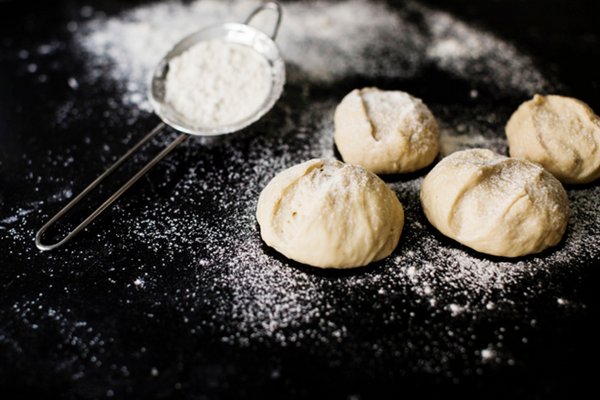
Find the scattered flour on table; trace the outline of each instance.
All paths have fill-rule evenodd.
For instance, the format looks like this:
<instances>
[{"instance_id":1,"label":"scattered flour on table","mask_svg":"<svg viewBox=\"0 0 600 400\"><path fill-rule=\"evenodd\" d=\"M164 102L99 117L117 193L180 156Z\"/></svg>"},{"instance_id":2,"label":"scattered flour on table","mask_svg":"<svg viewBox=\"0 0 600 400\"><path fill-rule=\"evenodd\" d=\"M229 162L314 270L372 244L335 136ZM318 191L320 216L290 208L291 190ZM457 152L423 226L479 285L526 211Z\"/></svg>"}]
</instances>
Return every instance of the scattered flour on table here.
<instances>
[{"instance_id":1,"label":"scattered flour on table","mask_svg":"<svg viewBox=\"0 0 600 400\"><path fill-rule=\"evenodd\" d=\"M421 69L432 64L450 74L502 90L510 90L530 96L547 86L548 82L534 66L530 58L520 53L511 45L484 31L471 27L449 14L428 8L415 2L408 2L406 8L393 13L385 4L354 0L337 2L285 3L283 21L276 40L288 65L297 67L302 73L288 73L288 81L299 83L306 81L326 83L350 76L409 78L419 76ZM121 102L152 111L146 97L148 76L162 57L182 38L202 28L224 22L241 21L260 3L255 1L209 1L194 1L188 4L159 3L137 8L115 17L97 16L75 33L75 40L90 57L88 79L94 81L107 75L121 84L124 92ZM270 32L272 22L265 13L258 26ZM415 22L414 14L422 15L422 21Z\"/></svg>"},{"instance_id":2,"label":"scattered flour on table","mask_svg":"<svg viewBox=\"0 0 600 400\"><path fill-rule=\"evenodd\" d=\"M546 253L512 261L481 256L437 235L422 215L418 196L423 176L388 180L405 208L406 223L398 249L381 263L350 273L323 273L290 263L262 244L254 214L259 193L278 171L315 157L334 157L333 112L344 94L337 88L350 82L391 82L425 88L430 83L420 71L435 71L453 82L451 97L423 98L440 124L442 156L463 148L484 147L506 154L503 125L513 110L501 107L508 99L516 104L538 92L552 89L528 57L489 33L474 28L447 14L410 1L395 11L382 4L359 1L285 3L283 23L277 40L288 66L288 87L271 112L240 137L189 140L156 167L167 182L142 179L147 191L133 192L131 197L149 192L132 207L126 195L80 236L63 252L39 253L32 244L39 223L74 195L73 173L90 153L108 163L116 158L114 142L127 144L126 127L148 118L151 110L146 98L148 73L175 42L204 25L243 20L258 3L249 1L204 1L196 2L155 2L110 18L85 6L80 13L87 21L67 24L87 72L64 82L76 95L105 86L110 93L117 89L101 116L94 116L99 104L86 95L79 105L77 95L58 109L56 124L79 138L79 128L86 132L77 145L69 138L37 160L24 160L23 179L31 191L19 194L23 203L11 207L6 199L0 212L0 232L7 250L2 256L15 280L4 283L9 293L23 292L0 310L3 322L0 340L8 359L20 360L43 339L56 368L48 378L89 379L84 386L100 375L113 382L145 372L137 368L143 364L149 377L169 379L165 369L145 363L149 356L164 355L164 348L146 347L155 333L176 335L170 346L185 353L191 341L217 338L237 346L302 346L316 361L352 362L359 372L404 377L412 370L442 379L482 373L481 364L514 363L516 337L525 344L541 307L563 315L586 308L562 286L562 280L585 279L582 262L600 259L600 186L568 188L572 214L563 244ZM136 332L139 343L122 343L125 315L149 324L149 330ZM90 308L80 299L109 301L114 310L108 315ZM172 371L181 377L181 367L194 371L191 358L173 360ZM35 191L43 185L53 185L55 193L42 201ZM42 176L29 172L26 163L42 163L48 172ZM132 350L116 361L114 353ZM105 324L108 318L123 324ZM484 321L486 328L472 327ZM40 55L53 50L43 47ZM18 57L28 58L26 49ZM138 126L133 135L143 134Z\"/></svg>"},{"instance_id":3,"label":"scattered flour on table","mask_svg":"<svg viewBox=\"0 0 600 400\"><path fill-rule=\"evenodd\" d=\"M404 82L422 79L421 70L432 68L461 83L463 98L476 98L480 92L501 93L503 99L520 100L551 87L530 59L499 38L468 25L449 14L411 2L396 11L381 3L352 0L337 2L285 3L283 21L276 41L288 66L288 90L282 99L259 125L266 131L249 138L214 142L204 139L186 143L184 157L188 166L196 153L211 160L213 150L223 157L223 170L211 171L209 161L200 161L186 172L173 190L173 198L149 205L130 219L115 222L129 237L148 243L148 248L167 264L175 262L182 254L191 255L199 248L194 264L205 278L192 282L179 310L184 318L192 320L194 307L206 300L195 294L210 291L217 323L225 341L244 342L267 337L286 344L313 339L316 331L327 340L340 341L348 334L348 328L334 316L344 314L339 293L354 293L363 305L379 304L386 298L402 299L410 292L435 310L454 316L479 313L512 304L510 288L525 279L554 272L581 256L598 258L599 216L590 199L598 199L597 187L570 193L572 215L564 245L547 254L513 262L480 257L457 246L449 246L434 234L421 214L418 196L423 177L388 182L405 207L406 225L398 249L377 267L350 275L324 277L288 263L268 250L262 243L254 215L259 192L278 171L313 157L334 157L332 114L341 97L326 92L345 79L383 79ZM158 3L139 7L112 18L99 14L75 32L75 41L90 71L77 86L109 81L119 87L123 96L113 99L137 118L146 117L151 110L145 96L148 75L163 55L181 38L204 26L222 22L243 20L259 3L251 1L198 1L189 3ZM423 98L440 124L442 155L469 147L487 147L500 152L506 151L506 142L499 128L511 112L483 104L478 109L466 104ZM162 292L159 282L146 272L130 282L132 289ZM202 198L219 198L210 214L203 213ZM182 212L177 206L189 202L198 213ZM312 326L303 330L285 331L302 326ZM202 329L201 322L192 329Z\"/></svg>"}]
</instances>

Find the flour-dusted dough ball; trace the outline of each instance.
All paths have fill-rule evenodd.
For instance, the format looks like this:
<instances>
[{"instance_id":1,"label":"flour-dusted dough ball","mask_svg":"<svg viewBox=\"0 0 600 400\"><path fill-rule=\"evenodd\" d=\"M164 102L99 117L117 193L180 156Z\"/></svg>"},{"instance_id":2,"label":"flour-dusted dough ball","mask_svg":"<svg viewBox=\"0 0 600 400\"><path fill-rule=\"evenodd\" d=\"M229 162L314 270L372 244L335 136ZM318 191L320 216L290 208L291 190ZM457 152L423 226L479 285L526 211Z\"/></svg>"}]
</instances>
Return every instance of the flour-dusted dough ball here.
<instances>
[{"instance_id":1,"label":"flour-dusted dough ball","mask_svg":"<svg viewBox=\"0 0 600 400\"><path fill-rule=\"evenodd\" d=\"M441 233L480 252L498 256L516 257L539 252L558 243L566 229L569 216L569 204L566 192L559 181L540 166L523 159L504 157L489 150L473 149L453 153L436 165L424 180L421 191L421 201L426 217Z\"/></svg>"},{"instance_id":2,"label":"flour-dusted dough ball","mask_svg":"<svg viewBox=\"0 0 600 400\"><path fill-rule=\"evenodd\" d=\"M438 126L432 113L422 101L402 91L385 91L374 88L355 89L345 97L336 109L334 117L336 145L345 162L361 165L377 174L407 173L415 171L429 165L435 158L438 152Z\"/></svg>"},{"instance_id":3,"label":"flour-dusted dough ball","mask_svg":"<svg viewBox=\"0 0 600 400\"><path fill-rule=\"evenodd\" d=\"M570 184L588 183L600 177L600 119L588 105L576 99L554 95L545 96L535 95L533 99L523 103L511 117L506 126L506 130L511 156L518 157L523 157L540 164L561 181Z\"/></svg>"},{"instance_id":4,"label":"flour-dusted dough ball","mask_svg":"<svg viewBox=\"0 0 600 400\"><path fill-rule=\"evenodd\" d=\"M403 209L397 197L379 177L362 167L331 160L313 159L285 170L277 175L262 192L258 201L257 218L263 240L288 258L310 265L323 268L350 268L362 266L387 257L398 244L404 221Z\"/></svg>"}]
</instances>

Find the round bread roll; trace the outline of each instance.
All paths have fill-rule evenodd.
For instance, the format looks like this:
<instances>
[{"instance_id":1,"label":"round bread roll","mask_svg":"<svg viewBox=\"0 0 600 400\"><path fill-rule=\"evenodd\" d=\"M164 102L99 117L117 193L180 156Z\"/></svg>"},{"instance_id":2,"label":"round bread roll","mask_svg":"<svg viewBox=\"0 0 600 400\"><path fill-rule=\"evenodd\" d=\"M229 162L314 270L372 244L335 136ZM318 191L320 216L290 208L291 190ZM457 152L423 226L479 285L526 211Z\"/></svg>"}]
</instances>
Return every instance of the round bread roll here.
<instances>
[{"instance_id":1,"label":"round bread roll","mask_svg":"<svg viewBox=\"0 0 600 400\"><path fill-rule=\"evenodd\" d=\"M438 163L426 177L421 188L421 201L424 212L430 223L443 234L477 251L497 256L516 257L539 252L559 243L566 229L569 216L569 204L566 192L559 181L540 166L523 159L509 158L484 149L474 149L455 152Z\"/></svg>"},{"instance_id":2,"label":"round bread roll","mask_svg":"<svg viewBox=\"0 0 600 400\"><path fill-rule=\"evenodd\" d=\"M350 268L362 266L387 257L398 244L404 221L403 209L397 197L379 177L362 167L331 160L313 159L285 170L274 177L262 192L258 200L257 218L263 240L285 256L298 262L321 268Z\"/></svg>"},{"instance_id":3,"label":"round bread roll","mask_svg":"<svg viewBox=\"0 0 600 400\"><path fill-rule=\"evenodd\" d=\"M540 164L561 181L570 184L588 183L600 177L600 119L588 105L576 99L554 95L544 96L536 94L533 99L523 103L511 117L506 126L506 133L510 150L510 155L514 157L523 157L529 160Z\"/></svg>"},{"instance_id":4,"label":"round bread roll","mask_svg":"<svg viewBox=\"0 0 600 400\"><path fill-rule=\"evenodd\" d=\"M374 88L355 89L345 97L336 109L334 117L335 133L335 142L344 162L360 165L378 174L406 173L415 171L429 165L435 158L438 152L438 126L430 110L421 100L401 91L385 91Z\"/></svg>"}]
</instances>

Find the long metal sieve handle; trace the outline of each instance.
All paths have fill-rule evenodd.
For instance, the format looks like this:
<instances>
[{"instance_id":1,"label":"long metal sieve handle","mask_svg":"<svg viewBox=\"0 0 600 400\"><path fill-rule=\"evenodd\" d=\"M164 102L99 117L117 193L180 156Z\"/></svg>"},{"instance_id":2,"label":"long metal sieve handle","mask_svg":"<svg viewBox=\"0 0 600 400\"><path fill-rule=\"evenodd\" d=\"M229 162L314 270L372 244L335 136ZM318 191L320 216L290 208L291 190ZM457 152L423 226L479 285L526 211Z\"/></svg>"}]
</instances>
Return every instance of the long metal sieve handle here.
<instances>
[{"instance_id":1,"label":"long metal sieve handle","mask_svg":"<svg viewBox=\"0 0 600 400\"><path fill-rule=\"evenodd\" d=\"M41 243L44 232L48 229L69 211L111 174L121 166L121 164L135 153L144 145L152 139L166 127L165 123L160 123L132 148L101 175L97 178L72 200L40 229L36 234L35 241L37 248L44 251L51 250L61 246L70 240L82 230L110 205L122 194L149 170L189 136L184 133L179 136L141 169L126 183L109 198L65 237L60 241L53 244L45 244Z\"/></svg>"}]
</instances>

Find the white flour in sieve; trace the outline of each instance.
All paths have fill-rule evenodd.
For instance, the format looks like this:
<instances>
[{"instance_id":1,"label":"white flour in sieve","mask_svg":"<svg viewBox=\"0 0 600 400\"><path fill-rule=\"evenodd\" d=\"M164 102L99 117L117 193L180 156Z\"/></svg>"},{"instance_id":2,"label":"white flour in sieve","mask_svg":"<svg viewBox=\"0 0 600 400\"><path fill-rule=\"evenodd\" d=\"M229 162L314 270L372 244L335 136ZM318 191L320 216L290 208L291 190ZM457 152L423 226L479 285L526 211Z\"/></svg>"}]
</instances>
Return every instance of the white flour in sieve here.
<instances>
[{"instance_id":1,"label":"white flour in sieve","mask_svg":"<svg viewBox=\"0 0 600 400\"><path fill-rule=\"evenodd\" d=\"M209 41L196 44L169 62L169 71L166 78L166 89L165 100L179 113L195 127L215 127L233 124L248 118L260 108L269 93L271 84L268 74L268 65L267 60L250 47L235 43L216 41Z\"/></svg>"}]
</instances>

